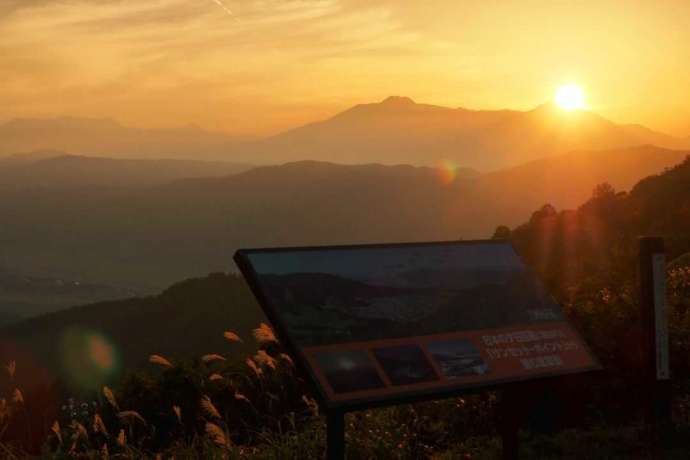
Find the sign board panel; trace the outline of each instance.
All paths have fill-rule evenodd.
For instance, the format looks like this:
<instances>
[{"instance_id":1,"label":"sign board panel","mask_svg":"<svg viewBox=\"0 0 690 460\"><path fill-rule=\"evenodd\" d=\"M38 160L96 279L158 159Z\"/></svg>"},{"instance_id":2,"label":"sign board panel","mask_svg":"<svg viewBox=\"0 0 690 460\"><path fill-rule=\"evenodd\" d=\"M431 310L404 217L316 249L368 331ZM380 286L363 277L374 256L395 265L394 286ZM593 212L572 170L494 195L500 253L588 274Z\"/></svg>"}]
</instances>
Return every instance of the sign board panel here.
<instances>
[{"instance_id":1,"label":"sign board panel","mask_svg":"<svg viewBox=\"0 0 690 460\"><path fill-rule=\"evenodd\" d=\"M469 388L493 385L506 382L592 370L599 367L580 337L564 318L560 308L551 298L536 276L526 268L508 241L462 241L457 242L243 250L237 252L235 259L276 330L279 338L290 350L314 380L327 407L345 408L445 394L453 394Z\"/></svg>"}]
</instances>

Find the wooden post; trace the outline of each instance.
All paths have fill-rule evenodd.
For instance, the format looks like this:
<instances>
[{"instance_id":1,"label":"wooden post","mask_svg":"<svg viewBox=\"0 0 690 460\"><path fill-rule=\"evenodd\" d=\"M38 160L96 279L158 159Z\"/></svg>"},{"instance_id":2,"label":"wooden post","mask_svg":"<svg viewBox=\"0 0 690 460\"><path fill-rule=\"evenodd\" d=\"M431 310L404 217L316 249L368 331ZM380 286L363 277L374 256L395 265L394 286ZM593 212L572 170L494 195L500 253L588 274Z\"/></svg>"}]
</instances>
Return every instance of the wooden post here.
<instances>
[{"instance_id":1,"label":"wooden post","mask_svg":"<svg viewBox=\"0 0 690 460\"><path fill-rule=\"evenodd\" d=\"M639 239L640 279L640 294L641 316L645 334L646 359L644 373L645 386L649 397L646 403L645 413L649 424L652 428L653 442L658 445L667 435L672 425L671 414L671 388L669 360L668 317L666 297L666 272L664 239L654 237L644 237Z\"/></svg>"},{"instance_id":2,"label":"wooden post","mask_svg":"<svg viewBox=\"0 0 690 460\"><path fill-rule=\"evenodd\" d=\"M327 414L327 443L326 456L327 460L344 460L345 456L345 435L344 412L339 410L330 410Z\"/></svg>"}]
</instances>

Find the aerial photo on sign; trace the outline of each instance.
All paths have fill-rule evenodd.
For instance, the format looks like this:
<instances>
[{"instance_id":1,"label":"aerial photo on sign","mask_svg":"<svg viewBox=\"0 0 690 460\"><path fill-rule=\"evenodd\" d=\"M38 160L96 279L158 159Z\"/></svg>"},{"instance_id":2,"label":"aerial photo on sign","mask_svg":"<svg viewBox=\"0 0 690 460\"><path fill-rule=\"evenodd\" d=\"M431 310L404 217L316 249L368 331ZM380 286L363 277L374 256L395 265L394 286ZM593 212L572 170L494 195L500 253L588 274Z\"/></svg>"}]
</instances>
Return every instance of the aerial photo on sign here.
<instances>
[{"instance_id":1,"label":"aerial photo on sign","mask_svg":"<svg viewBox=\"0 0 690 460\"><path fill-rule=\"evenodd\" d=\"M279 328L296 347L331 402L384 398L394 394L437 391L443 389L485 385L489 383L586 370L597 366L581 339L565 320L561 311L538 278L526 268L510 243L499 241L462 242L239 251L240 261L244 257L256 275L255 284L266 300L269 316L277 320Z\"/></svg>"}]
</instances>

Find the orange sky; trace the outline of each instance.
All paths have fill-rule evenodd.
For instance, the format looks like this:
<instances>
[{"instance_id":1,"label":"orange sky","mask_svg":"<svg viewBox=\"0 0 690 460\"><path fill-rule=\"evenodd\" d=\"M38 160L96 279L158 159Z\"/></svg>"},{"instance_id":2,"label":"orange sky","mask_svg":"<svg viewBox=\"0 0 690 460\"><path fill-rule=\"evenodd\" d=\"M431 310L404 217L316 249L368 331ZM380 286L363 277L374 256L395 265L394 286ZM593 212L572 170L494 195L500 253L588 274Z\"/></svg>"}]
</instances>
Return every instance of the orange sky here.
<instances>
[{"instance_id":1,"label":"orange sky","mask_svg":"<svg viewBox=\"0 0 690 460\"><path fill-rule=\"evenodd\" d=\"M584 88L590 108L618 122L637 122L675 135L690 136L690 0L519 1L470 1L448 0L427 2L346 0L4 0L0 1L0 118L65 115L111 117L135 126L156 127L194 123L203 127L237 133L266 134L325 117L356 103L378 101L391 94L406 95L418 101L450 106L529 109L549 99L558 85L572 80Z\"/></svg>"}]
</instances>

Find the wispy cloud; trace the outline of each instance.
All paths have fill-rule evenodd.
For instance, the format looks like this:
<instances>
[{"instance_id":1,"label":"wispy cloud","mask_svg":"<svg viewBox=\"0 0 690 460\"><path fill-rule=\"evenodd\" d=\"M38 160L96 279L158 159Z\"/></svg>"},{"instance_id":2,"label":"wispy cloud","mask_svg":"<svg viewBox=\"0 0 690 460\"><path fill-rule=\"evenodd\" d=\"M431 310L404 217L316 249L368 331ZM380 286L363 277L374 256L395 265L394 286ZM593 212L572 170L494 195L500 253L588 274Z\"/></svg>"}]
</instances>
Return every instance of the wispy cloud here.
<instances>
[{"instance_id":1,"label":"wispy cloud","mask_svg":"<svg viewBox=\"0 0 690 460\"><path fill-rule=\"evenodd\" d=\"M395 92L433 103L496 108L528 108L550 96L552 84L574 69L613 104L635 100L645 104L674 103L690 99L688 64L680 57L687 55L690 30L680 18L690 17L690 1L674 0L679 9L653 9L653 3L636 9L624 8L614 0L587 0L569 3L533 0L527 9L519 2L456 1L412 2L393 0L126 0L0 0L0 118L47 113L117 116L131 123L150 124L152 120L169 124L192 121L218 128L271 130L310 120L357 102L367 102ZM614 70L610 56L617 56ZM652 44L645 37L656 36ZM627 75L621 85L619 75Z\"/></svg>"},{"instance_id":2,"label":"wispy cloud","mask_svg":"<svg viewBox=\"0 0 690 460\"><path fill-rule=\"evenodd\" d=\"M344 0L235 0L139 0L132 2L117 0L13 0L11 14L1 15L4 1L0 0L0 70L3 80L0 90L0 118L38 113L112 115L129 122L147 124L157 119L161 124L192 121L216 127L236 123L232 130L261 125L263 129L281 129L296 123L293 119L296 115L303 121L331 113L318 108L332 106L310 100L317 91L329 91L337 84L331 75L334 59L351 61L387 50L396 55L407 42L406 34L399 33L385 7L351 4ZM228 28L227 16L234 18L233 26ZM337 91L336 99L346 96Z\"/></svg>"},{"instance_id":3,"label":"wispy cloud","mask_svg":"<svg viewBox=\"0 0 690 460\"><path fill-rule=\"evenodd\" d=\"M220 0L211 0L215 3L221 8L229 15L234 17L234 13Z\"/></svg>"}]
</instances>

